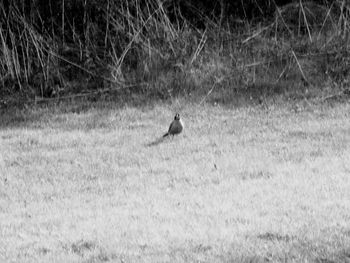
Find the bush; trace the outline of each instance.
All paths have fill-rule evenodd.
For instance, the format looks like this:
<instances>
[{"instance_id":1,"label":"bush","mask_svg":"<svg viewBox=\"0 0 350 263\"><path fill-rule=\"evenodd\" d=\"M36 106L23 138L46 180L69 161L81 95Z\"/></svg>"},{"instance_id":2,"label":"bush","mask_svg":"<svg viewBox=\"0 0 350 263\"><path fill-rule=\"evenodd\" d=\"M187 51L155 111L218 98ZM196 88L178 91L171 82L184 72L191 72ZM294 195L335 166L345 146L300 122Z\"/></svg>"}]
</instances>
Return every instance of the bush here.
<instances>
[{"instance_id":1,"label":"bush","mask_svg":"<svg viewBox=\"0 0 350 263\"><path fill-rule=\"evenodd\" d=\"M0 36L1 45L0 68L1 85L0 95L22 92L29 97L60 97L73 94L95 94L107 92L125 92L166 99L173 96L185 95L194 91L207 92L215 81L222 88L244 92L252 86L282 86L296 88L296 82L316 86L328 80L343 84L349 78L348 61L349 32L348 27L350 5L345 1L322 2L318 1L295 2L277 1L278 6L269 1L218 1L204 1L197 5L194 1L95 1L56 1L50 0L22 1L16 0L0 2L1 21Z\"/></svg>"}]
</instances>

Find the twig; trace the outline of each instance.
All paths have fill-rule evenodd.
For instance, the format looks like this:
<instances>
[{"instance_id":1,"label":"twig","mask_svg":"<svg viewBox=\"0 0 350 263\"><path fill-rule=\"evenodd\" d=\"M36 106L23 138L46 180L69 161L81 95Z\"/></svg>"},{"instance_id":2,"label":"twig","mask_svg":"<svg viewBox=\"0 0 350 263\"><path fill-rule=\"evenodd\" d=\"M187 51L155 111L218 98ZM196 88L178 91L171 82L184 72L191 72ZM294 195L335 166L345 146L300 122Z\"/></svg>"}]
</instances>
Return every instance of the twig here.
<instances>
[{"instance_id":1,"label":"twig","mask_svg":"<svg viewBox=\"0 0 350 263\"><path fill-rule=\"evenodd\" d=\"M345 97L348 96L344 91L344 90L340 92L337 92L339 93L329 95L320 99L322 100L320 101L324 102L330 100L332 100L334 98L339 98L343 96Z\"/></svg>"},{"instance_id":2,"label":"twig","mask_svg":"<svg viewBox=\"0 0 350 263\"><path fill-rule=\"evenodd\" d=\"M205 44L207 39L206 34L206 29L202 35L200 42L198 45L196 50L191 60L190 65L192 65L192 64L195 60L203 48Z\"/></svg>"},{"instance_id":3,"label":"twig","mask_svg":"<svg viewBox=\"0 0 350 263\"><path fill-rule=\"evenodd\" d=\"M250 64L246 65L243 66L247 68L249 67L253 67L258 66L263 64L267 64L271 62L276 62L273 60L269 61L262 61L254 62Z\"/></svg>"},{"instance_id":4,"label":"twig","mask_svg":"<svg viewBox=\"0 0 350 263\"><path fill-rule=\"evenodd\" d=\"M280 74L278 78L275 82L276 83L278 83L280 79L281 79L285 72L286 72L287 68L289 68L290 64L287 64L284 68L283 70Z\"/></svg>"},{"instance_id":5,"label":"twig","mask_svg":"<svg viewBox=\"0 0 350 263\"><path fill-rule=\"evenodd\" d=\"M100 78L108 82L112 83L116 83L120 85L124 85L124 84L118 81L104 77L105 76L98 75L83 67L67 59L62 56L59 55L54 52L51 51L51 50L44 47L48 53L49 53L57 58L62 60L69 64L70 64L75 67L76 67L92 76Z\"/></svg>"},{"instance_id":6,"label":"twig","mask_svg":"<svg viewBox=\"0 0 350 263\"><path fill-rule=\"evenodd\" d=\"M251 36L250 36L244 40L243 39L242 44L244 44L251 40L252 39L256 37L269 28L271 25L267 26L259 30L259 31L255 33Z\"/></svg>"},{"instance_id":7,"label":"twig","mask_svg":"<svg viewBox=\"0 0 350 263\"><path fill-rule=\"evenodd\" d=\"M292 49L291 53L292 51L293 56L295 59L297 63L299 70L300 71L304 81L309 85L309 83L305 75L299 62L294 51Z\"/></svg>"},{"instance_id":8,"label":"twig","mask_svg":"<svg viewBox=\"0 0 350 263\"><path fill-rule=\"evenodd\" d=\"M208 92L204 98L203 98L199 104L200 105L203 103L212 92L214 90L215 86L218 81L215 81L213 85L212 86L212 87Z\"/></svg>"},{"instance_id":9,"label":"twig","mask_svg":"<svg viewBox=\"0 0 350 263\"><path fill-rule=\"evenodd\" d=\"M81 93L69 95L59 97L49 98L39 98L37 97L33 100L26 101L29 103L36 103L53 101L57 101L75 98L91 96L92 95L98 94L102 94L107 92L111 92L124 89L127 88L133 87L137 85L147 85L147 83L137 83L139 84L135 84L121 87L120 88L106 89L94 91L83 93Z\"/></svg>"},{"instance_id":10,"label":"twig","mask_svg":"<svg viewBox=\"0 0 350 263\"><path fill-rule=\"evenodd\" d=\"M280 9L277 5L275 1L276 0L273 0L275 6L278 14L281 19L282 22L289 33L293 38L293 34L289 27L287 25L283 17ZM276 28L278 25L277 20L275 21L276 24ZM277 15L276 18L277 19Z\"/></svg>"},{"instance_id":11,"label":"twig","mask_svg":"<svg viewBox=\"0 0 350 263\"><path fill-rule=\"evenodd\" d=\"M305 12L303 5L301 0L300 0L299 5L300 5L304 20L304 22L306 26L308 33L308 37L309 35L310 42L312 42L312 39L308 23Z\"/></svg>"},{"instance_id":12,"label":"twig","mask_svg":"<svg viewBox=\"0 0 350 263\"><path fill-rule=\"evenodd\" d=\"M321 27L318 34L317 39L319 39L321 35L321 33L323 29L325 26L326 22L328 18L332 21L331 18L330 14L332 9L335 2L333 2L329 8L326 15Z\"/></svg>"}]
</instances>

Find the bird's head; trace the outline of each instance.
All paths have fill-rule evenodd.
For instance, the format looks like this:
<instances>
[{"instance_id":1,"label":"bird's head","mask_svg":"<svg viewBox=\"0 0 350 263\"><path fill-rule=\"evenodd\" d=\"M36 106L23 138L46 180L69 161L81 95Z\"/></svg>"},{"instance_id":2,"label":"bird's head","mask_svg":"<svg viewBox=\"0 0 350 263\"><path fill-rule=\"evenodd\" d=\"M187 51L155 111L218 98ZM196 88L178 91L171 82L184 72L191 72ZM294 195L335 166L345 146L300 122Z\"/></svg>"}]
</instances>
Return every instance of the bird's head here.
<instances>
[{"instance_id":1,"label":"bird's head","mask_svg":"<svg viewBox=\"0 0 350 263\"><path fill-rule=\"evenodd\" d=\"M180 116L177 112L174 118L174 120L180 120Z\"/></svg>"}]
</instances>

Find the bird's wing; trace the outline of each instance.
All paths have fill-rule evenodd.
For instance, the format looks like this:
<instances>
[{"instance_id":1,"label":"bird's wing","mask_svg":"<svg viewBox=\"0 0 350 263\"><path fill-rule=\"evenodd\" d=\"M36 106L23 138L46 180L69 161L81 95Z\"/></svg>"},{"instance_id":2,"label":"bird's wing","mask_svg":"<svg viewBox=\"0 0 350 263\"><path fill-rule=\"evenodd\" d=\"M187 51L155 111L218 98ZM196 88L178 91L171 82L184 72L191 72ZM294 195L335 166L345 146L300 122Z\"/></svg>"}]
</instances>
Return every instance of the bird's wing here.
<instances>
[{"instance_id":1,"label":"bird's wing","mask_svg":"<svg viewBox=\"0 0 350 263\"><path fill-rule=\"evenodd\" d=\"M173 121L170 125L168 131L168 133L172 133L171 132L175 124L175 121Z\"/></svg>"}]
</instances>

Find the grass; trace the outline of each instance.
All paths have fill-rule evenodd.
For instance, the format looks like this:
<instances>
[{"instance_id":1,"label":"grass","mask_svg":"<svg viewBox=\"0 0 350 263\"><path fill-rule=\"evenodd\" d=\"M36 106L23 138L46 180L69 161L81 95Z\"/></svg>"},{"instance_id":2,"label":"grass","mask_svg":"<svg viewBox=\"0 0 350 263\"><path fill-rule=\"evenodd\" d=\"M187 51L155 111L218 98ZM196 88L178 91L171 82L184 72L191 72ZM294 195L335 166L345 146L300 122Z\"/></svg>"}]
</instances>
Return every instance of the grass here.
<instances>
[{"instance_id":1,"label":"grass","mask_svg":"<svg viewBox=\"0 0 350 263\"><path fill-rule=\"evenodd\" d=\"M253 106L238 108L205 105L199 106L180 100L176 103L144 108L128 107L118 108L112 105L80 110L78 106L61 105L37 108L3 114L0 128L0 262L350 262L350 105L340 104L333 107L313 105L296 110L289 103L267 107ZM166 131L175 111L179 111L186 125L184 133L172 139L160 140L161 135Z\"/></svg>"}]
</instances>

